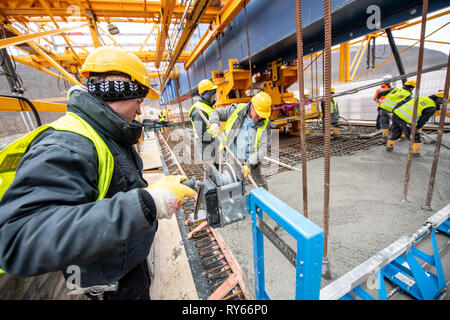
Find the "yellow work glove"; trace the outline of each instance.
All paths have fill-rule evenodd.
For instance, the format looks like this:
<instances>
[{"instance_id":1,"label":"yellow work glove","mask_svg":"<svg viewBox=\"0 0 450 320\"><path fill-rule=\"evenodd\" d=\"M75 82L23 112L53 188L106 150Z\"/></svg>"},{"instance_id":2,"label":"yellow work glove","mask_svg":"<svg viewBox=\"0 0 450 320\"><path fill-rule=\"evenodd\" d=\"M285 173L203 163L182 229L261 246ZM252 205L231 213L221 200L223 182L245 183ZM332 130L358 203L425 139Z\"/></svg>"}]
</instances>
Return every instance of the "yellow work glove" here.
<instances>
[{"instance_id":1,"label":"yellow work glove","mask_svg":"<svg viewBox=\"0 0 450 320\"><path fill-rule=\"evenodd\" d=\"M218 135L219 131L219 125L217 123L213 123L213 125L212 123L209 129L209 131L212 137L214 138Z\"/></svg>"},{"instance_id":2,"label":"yellow work glove","mask_svg":"<svg viewBox=\"0 0 450 320\"><path fill-rule=\"evenodd\" d=\"M246 165L245 164L242 170L241 168L241 172L243 173L244 178L246 178L251 171L249 167Z\"/></svg>"},{"instance_id":3,"label":"yellow work glove","mask_svg":"<svg viewBox=\"0 0 450 320\"><path fill-rule=\"evenodd\" d=\"M185 198L192 198L195 194L194 190L181 184L181 182L187 180L187 176L175 175L163 177L148 187L147 188L155 203L157 211L157 219L165 218L170 219L173 214L179 209Z\"/></svg>"}]
</instances>

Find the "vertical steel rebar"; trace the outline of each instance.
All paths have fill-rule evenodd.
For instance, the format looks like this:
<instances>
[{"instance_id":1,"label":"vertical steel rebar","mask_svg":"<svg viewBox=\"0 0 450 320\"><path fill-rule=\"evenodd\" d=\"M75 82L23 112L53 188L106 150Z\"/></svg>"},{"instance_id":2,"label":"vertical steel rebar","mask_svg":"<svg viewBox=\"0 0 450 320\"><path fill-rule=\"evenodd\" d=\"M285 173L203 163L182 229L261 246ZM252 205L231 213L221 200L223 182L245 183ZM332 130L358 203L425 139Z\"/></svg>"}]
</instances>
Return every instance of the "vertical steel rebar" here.
<instances>
[{"instance_id":1,"label":"vertical steel rebar","mask_svg":"<svg viewBox=\"0 0 450 320\"><path fill-rule=\"evenodd\" d=\"M410 170L412 162L412 154L415 134L416 132L416 126L417 112L420 93L421 80L422 76L423 57L424 49L424 43L426 24L426 19L428 8L428 0L424 0L423 3L422 10L421 31L419 52L418 59L415 98L413 110L413 114L409 142L408 156L404 184L403 197L402 202L407 201L407 197L408 187L410 176Z\"/></svg>"},{"instance_id":2,"label":"vertical steel rebar","mask_svg":"<svg viewBox=\"0 0 450 320\"><path fill-rule=\"evenodd\" d=\"M325 270L324 277L327 279L331 278L331 273L329 268L328 253L328 242L329 206L330 180L330 155L331 135L330 128L331 116L330 112L331 90L331 38L332 34L331 25L331 0L324 0L324 78L324 82L325 114L324 119L325 123L324 128L324 217L323 217L325 237L324 238L324 266Z\"/></svg>"},{"instance_id":3,"label":"vertical steel rebar","mask_svg":"<svg viewBox=\"0 0 450 320\"><path fill-rule=\"evenodd\" d=\"M449 92L450 80L450 51L449 55L447 67L446 78L444 88L444 93L443 100L440 112L440 118L437 138L434 153L434 157L431 171L430 178L425 205L421 208L428 211L432 210L431 209L431 201L437 168L442 138L446 115Z\"/></svg>"},{"instance_id":4,"label":"vertical steel rebar","mask_svg":"<svg viewBox=\"0 0 450 320\"><path fill-rule=\"evenodd\" d=\"M303 215L308 218L308 209L307 186L307 177L306 140L305 117L304 91L303 57L303 39L302 28L301 9L301 5L300 0L295 0L296 20L297 53L297 57L299 96L300 125L301 135L300 134L301 142L301 153L302 175L303 201Z\"/></svg>"},{"instance_id":5,"label":"vertical steel rebar","mask_svg":"<svg viewBox=\"0 0 450 320\"><path fill-rule=\"evenodd\" d=\"M250 53L250 44L248 30L248 24L246 6L246 1L243 1L244 14L246 31L246 36L248 52L248 60L250 73L251 81L250 85L251 91L251 96L254 93L253 86L252 67Z\"/></svg>"}]
</instances>

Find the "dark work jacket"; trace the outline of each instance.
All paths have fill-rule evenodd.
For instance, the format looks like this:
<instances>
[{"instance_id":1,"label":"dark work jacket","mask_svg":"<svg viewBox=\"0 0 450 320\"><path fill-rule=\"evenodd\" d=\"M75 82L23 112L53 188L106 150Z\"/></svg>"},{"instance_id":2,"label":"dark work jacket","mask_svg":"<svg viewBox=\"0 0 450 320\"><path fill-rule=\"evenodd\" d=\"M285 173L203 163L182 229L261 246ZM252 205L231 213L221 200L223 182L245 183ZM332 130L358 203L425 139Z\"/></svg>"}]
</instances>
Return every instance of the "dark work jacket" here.
<instances>
[{"instance_id":1,"label":"dark work jacket","mask_svg":"<svg viewBox=\"0 0 450 320\"><path fill-rule=\"evenodd\" d=\"M68 266L75 265L81 268L81 287L117 282L125 273L146 259L157 228L157 221L146 219L141 202L139 189L148 186L142 175L142 161L133 147L141 135L142 125L135 120L131 123L124 120L108 105L82 90L74 90L67 104L67 110L80 116L90 124L105 142L114 157L114 171L106 197L96 202L98 195L97 153L94 145L89 139L74 133L49 129L35 139L17 167L15 179L0 201L0 268L13 275L25 277L60 270L65 274ZM153 202L152 215L157 216Z\"/></svg>"}]
</instances>

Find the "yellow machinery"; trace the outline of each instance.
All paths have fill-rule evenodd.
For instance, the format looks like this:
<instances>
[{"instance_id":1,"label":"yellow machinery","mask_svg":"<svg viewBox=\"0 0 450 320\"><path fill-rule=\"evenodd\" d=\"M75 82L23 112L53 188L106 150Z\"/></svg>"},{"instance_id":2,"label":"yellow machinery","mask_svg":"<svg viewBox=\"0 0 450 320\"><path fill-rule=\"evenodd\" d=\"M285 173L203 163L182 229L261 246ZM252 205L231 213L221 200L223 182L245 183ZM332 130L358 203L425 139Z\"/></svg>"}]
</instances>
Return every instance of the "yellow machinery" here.
<instances>
[{"instance_id":1,"label":"yellow machinery","mask_svg":"<svg viewBox=\"0 0 450 320\"><path fill-rule=\"evenodd\" d=\"M251 97L246 94L246 90L250 87L251 81L251 75L249 70L239 68L238 61L237 59L229 59L229 68L223 72L216 71L212 71L212 81L217 87L217 96L216 107L222 107L234 103L246 103L250 101Z\"/></svg>"},{"instance_id":2,"label":"yellow machinery","mask_svg":"<svg viewBox=\"0 0 450 320\"><path fill-rule=\"evenodd\" d=\"M262 73L256 73L252 89L261 90L269 94L272 100L272 113L270 117L272 128L284 130L293 135L300 135L300 118L298 100L293 93L286 90L297 81L297 66L283 65L281 58L269 63L266 70ZM247 93L252 81L250 71L240 68L237 59L229 59L229 68L223 72L216 71L212 71L212 81L217 87L217 98L216 107L221 107L226 106L232 103L246 103L250 101L251 97ZM305 119L312 119L320 118L321 114L319 109L314 101L306 100L310 97L305 96Z\"/></svg>"}]
</instances>

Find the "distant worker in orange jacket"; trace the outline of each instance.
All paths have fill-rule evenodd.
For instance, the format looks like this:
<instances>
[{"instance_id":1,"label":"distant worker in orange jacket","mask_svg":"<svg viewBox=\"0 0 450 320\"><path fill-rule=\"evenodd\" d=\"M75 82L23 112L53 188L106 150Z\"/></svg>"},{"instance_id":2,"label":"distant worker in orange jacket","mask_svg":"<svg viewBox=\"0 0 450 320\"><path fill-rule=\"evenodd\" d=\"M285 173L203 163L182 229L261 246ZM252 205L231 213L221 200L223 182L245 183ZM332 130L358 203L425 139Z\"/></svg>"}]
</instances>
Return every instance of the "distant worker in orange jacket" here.
<instances>
[{"instance_id":1,"label":"distant worker in orange jacket","mask_svg":"<svg viewBox=\"0 0 450 320\"><path fill-rule=\"evenodd\" d=\"M374 100L378 103L378 114L376 122L376 128L378 129L382 129L382 134L383 138L387 139L389 132L390 119L389 112L381 108L380 109L380 105L385 96L384 95L378 98L377 97L378 93L381 91L387 90L391 88L391 86L390 82L392 77L389 75L387 75L383 77L383 83L380 88L377 89L374 96Z\"/></svg>"}]
</instances>

